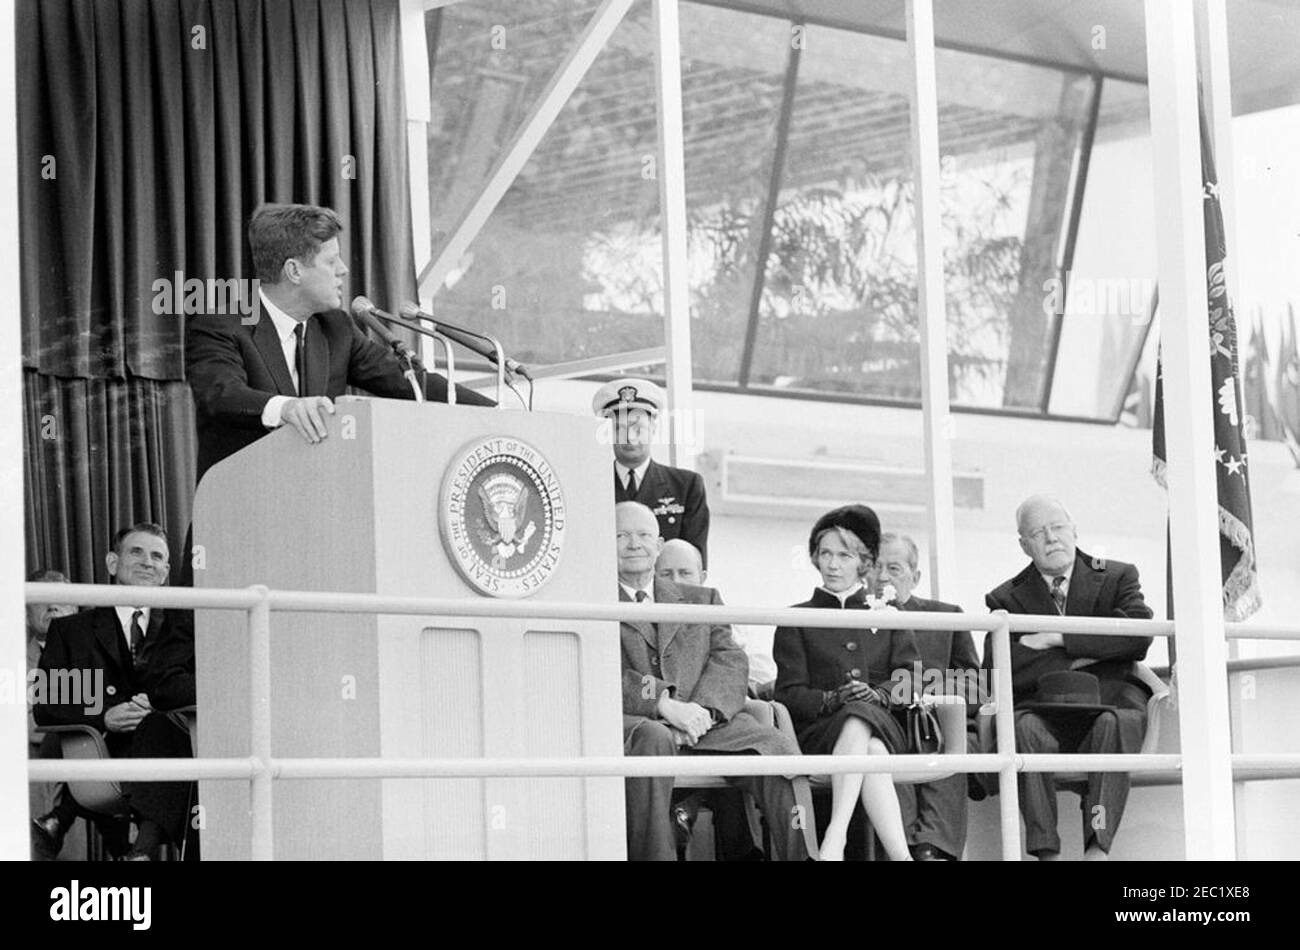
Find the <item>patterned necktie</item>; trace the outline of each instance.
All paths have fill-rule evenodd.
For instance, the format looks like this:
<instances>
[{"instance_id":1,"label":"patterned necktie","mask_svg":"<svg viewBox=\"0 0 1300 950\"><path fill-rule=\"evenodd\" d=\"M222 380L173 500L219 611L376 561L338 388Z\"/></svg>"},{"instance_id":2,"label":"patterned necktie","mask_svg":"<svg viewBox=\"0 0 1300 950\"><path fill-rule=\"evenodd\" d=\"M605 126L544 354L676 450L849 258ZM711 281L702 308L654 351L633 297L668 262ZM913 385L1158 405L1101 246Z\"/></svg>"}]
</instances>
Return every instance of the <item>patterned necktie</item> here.
<instances>
[{"instance_id":1,"label":"patterned necktie","mask_svg":"<svg viewBox=\"0 0 1300 950\"><path fill-rule=\"evenodd\" d=\"M307 391L305 375L305 324L300 322L295 325L293 332L296 339L295 348L295 367L297 375L298 389L298 396L304 396Z\"/></svg>"},{"instance_id":2,"label":"patterned necktie","mask_svg":"<svg viewBox=\"0 0 1300 950\"><path fill-rule=\"evenodd\" d=\"M629 470L628 475L626 492L628 497L633 498L637 493L638 487L636 479L636 474L634 470Z\"/></svg>"},{"instance_id":3,"label":"patterned necktie","mask_svg":"<svg viewBox=\"0 0 1300 950\"><path fill-rule=\"evenodd\" d=\"M1051 596L1058 613L1064 616L1066 597L1064 589L1065 578L1061 574L1053 578L1051 589Z\"/></svg>"},{"instance_id":4,"label":"patterned necktie","mask_svg":"<svg viewBox=\"0 0 1300 950\"><path fill-rule=\"evenodd\" d=\"M640 603L645 602L648 598L648 593L644 590L637 590L635 593L635 598L636 602Z\"/></svg>"},{"instance_id":5,"label":"patterned necktie","mask_svg":"<svg viewBox=\"0 0 1300 950\"><path fill-rule=\"evenodd\" d=\"M133 661L137 661L144 638L144 633L141 624L141 619L143 615L143 610L136 609L132 615L130 634L130 650Z\"/></svg>"}]
</instances>

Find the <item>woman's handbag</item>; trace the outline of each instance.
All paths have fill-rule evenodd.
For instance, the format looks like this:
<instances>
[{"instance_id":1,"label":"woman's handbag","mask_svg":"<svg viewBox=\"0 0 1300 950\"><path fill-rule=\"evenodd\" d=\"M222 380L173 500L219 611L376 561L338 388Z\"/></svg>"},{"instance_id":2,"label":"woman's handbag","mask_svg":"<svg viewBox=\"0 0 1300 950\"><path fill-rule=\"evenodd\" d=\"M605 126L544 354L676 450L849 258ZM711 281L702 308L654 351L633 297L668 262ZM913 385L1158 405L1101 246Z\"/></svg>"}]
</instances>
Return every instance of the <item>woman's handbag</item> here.
<instances>
[{"instance_id":1,"label":"woman's handbag","mask_svg":"<svg viewBox=\"0 0 1300 950\"><path fill-rule=\"evenodd\" d=\"M924 703L920 697L914 695L913 702L906 707L906 729L911 753L916 754L941 754L945 745L939 722L931 706Z\"/></svg>"}]
</instances>

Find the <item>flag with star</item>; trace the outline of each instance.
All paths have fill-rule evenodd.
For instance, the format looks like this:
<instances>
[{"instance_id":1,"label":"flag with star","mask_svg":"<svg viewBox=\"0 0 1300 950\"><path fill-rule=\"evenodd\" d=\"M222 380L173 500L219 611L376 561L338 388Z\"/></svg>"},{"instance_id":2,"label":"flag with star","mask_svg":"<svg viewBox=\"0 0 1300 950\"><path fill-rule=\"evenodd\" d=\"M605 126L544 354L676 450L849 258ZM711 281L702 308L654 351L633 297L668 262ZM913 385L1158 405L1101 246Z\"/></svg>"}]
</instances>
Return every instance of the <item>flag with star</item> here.
<instances>
[{"instance_id":1,"label":"flag with star","mask_svg":"<svg viewBox=\"0 0 1300 950\"><path fill-rule=\"evenodd\" d=\"M1235 320L1225 281L1224 263L1226 257L1225 234L1214 165L1204 113L1200 122L1203 185L1202 198L1206 254L1206 285L1209 315L1208 340L1211 374L1210 410L1213 414L1214 454L1217 482L1222 598L1226 620L1244 621L1262 605L1254 546L1244 411ZM1158 361L1153 428L1153 476L1165 487L1166 449L1163 410L1163 383L1161 367Z\"/></svg>"}]
</instances>

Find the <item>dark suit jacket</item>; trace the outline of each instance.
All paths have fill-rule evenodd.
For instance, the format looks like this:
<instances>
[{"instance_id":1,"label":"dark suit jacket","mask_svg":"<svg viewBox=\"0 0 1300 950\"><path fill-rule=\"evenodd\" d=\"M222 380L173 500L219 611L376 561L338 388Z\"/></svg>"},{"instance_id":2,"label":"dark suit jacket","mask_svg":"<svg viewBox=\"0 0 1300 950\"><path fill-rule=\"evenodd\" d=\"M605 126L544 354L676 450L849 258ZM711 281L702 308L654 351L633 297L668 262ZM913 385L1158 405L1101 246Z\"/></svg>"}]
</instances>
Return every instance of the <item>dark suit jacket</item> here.
<instances>
[{"instance_id":1,"label":"dark suit jacket","mask_svg":"<svg viewBox=\"0 0 1300 950\"><path fill-rule=\"evenodd\" d=\"M797 727L817 719L821 710L824 691L833 690L845 684L847 675L873 686L891 687L897 670L909 676L920 657L913 632L908 630L841 629L778 627L774 639L774 656L778 669L774 698L788 707ZM801 608L841 609L839 599L818 587L810 600L793 606ZM844 609L863 610L870 609L865 600L865 590L860 590L844 604Z\"/></svg>"},{"instance_id":2,"label":"dark suit jacket","mask_svg":"<svg viewBox=\"0 0 1300 950\"><path fill-rule=\"evenodd\" d=\"M245 326L240 315L201 315L188 318L186 337L186 370L195 401L199 479L213 465L270 432L261 422L261 414L272 395L298 396L272 320L255 308L252 314L256 322ZM365 336L350 315L338 309L309 317L306 350L306 394L338 398L352 385L382 398L414 399L391 350ZM430 374L427 386L427 399L446 402L446 378ZM475 405L493 405L492 400L459 386L457 401Z\"/></svg>"},{"instance_id":3,"label":"dark suit jacket","mask_svg":"<svg viewBox=\"0 0 1300 950\"><path fill-rule=\"evenodd\" d=\"M672 690L672 698L717 710L723 721L708 732L693 748L699 752L757 752L763 754L794 754L791 745L777 730L763 725L744 711L748 684L748 660L743 650L735 643L728 624L662 624L623 622L621 628L624 741L642 721L658 719L657 705L662 692ZM655 603L722 604L717 590L655 579ZM619 585L620 601L630 599Z\"/></svg>"},{"instance_id":4,"label":"dark suit jacket","mask_svg":"<svg viewBox=\"0 0 1300 950\"><path fill-rule=\"evenodd\" d=\"M195 703L195 684L193 611L152 609L140 670L132 666L124 633L113 607L98 607L52 621L39 667L48 676L59 670L103 671L102 709L92 716L83 705L72 703L38 703L33 712L39 725L88 725L103 731L106 710L142 692L148 695L154 708L161 711Z\"/></svg>"},{"instance_id":5,"label":"dark suit jacket","mask_svg":"<svg viewBox=\"0 0 1300 950\"><path fill-rule=\"evenodd\" d=\"M1134 662L1143 660L1153 638L1064 635L1064 646L1035 650L1019 645L1020 634L1013 634L1011 650L1014 695L1017 702L1035 698L1039 676L1049 672L1079 668L1101 679L1102 703L1125 706L1120 694L1132 694L1131 689L1114 689L1125 684L1136 685L1147 698L1151 691L1132 673ZM1154 615L1144 601L1135 565L1098 559L1077 550L1066 599L1065 614L1069 616L1149 619ZM1013 614L1057 615L1047 584L1031 562L1024 570L986 595L986 604L991 610L1004 609ZM985 639L984 666L992 668L991 634Z\"/></svg>"},{"instance_id":6,"label":"dark suit jacket","mask_svg":"<svg viewBox=\"0 0 1300 950\"><path fill-rule=\"evenodd\" d=\"M969 631L913 631L921 661L923 670L971 674L967 684L977 684L980 662L975 650L972 636ZM961 612L959 605L913 596L899 606L900 610L922 612ZM973 707L972 712L977 711L980 700L977 689L974 695L967 694L967 700Z\"/></svg>"},{"instance_id":7,"label":"dark suit jacket","mask_svg":"<svg viewBox=\"0 0 1300 950\"><path fill-rule=\"evenodd\" d=\"M615 502L636 501L649 507L656 517L662 539L668 540L681 538L699 549L705 567L707 568L707 547L710 518L703 479L698 473L657 463L652 459L634 496L629 496L615 468L614 472Z\"/></svg>"}]
</instances>

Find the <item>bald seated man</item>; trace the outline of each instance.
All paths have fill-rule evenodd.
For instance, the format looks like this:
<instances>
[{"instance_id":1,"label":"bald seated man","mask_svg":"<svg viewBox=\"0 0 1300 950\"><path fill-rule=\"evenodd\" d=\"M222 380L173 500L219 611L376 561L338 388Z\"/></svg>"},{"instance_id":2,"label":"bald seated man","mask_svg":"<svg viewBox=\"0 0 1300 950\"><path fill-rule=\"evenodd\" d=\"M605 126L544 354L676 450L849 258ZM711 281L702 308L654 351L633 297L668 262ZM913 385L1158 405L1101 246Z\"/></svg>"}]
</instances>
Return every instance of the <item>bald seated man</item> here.
<instances>
[{"instance_id":1,"label":"bald seated man","mask_svg":"<svg viewBox=\"0 0 1300 950\"><path fill-rule=\"evenodd\" d=\"M749 661L749 689L752 696L762 699L771 699L777 669L771 653L774 629L744 625L732 625L733 637L745 652ZM656 576L680 584L705 586L708 578L700 552L694 545L683 539L665 540L656 563ZM723 603L719 594L716 603Z\"/></svg>"},{"instance_id":2,"label":"bald seated man","mask_svg":"<svg viewBox=\"0 0 1300 950\"><path fill-rule=\"evenodd\" d=\"M624 622L620 625L625 755L746 754L798 755L797 745L774 728L766 727L744 710L749 667L743 651L733 640L728 624ZM655 576L655 562L663 546L655 516L647 506L632 501L615 505L619 595L623 602L710 604L717 593L702 587L678 584ZM677 853L672 810L673 776L626 779L628 853L631 860L676 860ZM773 856L780 860L803 860L807 855L801 830L796 829L794 789L788 777L778 776L732 776L728 781L755 796L771 831Z\"/></svg>"},{"instance_id":3,"label":"bald seated man","mask_svg":"<svg viewBox=\"0 0 1300 950\"><path fill-rule=\"evenodd\" d=\"M1137 674L1135 665L1145 657L1151 637L1091 636L1042 632L1012 634L1011 655L1017 751L1025 753L1137 753L1141 746L1150 691ZM1050 495L1033 495L1016 509L1018 543L1031 562L1018 574L985 595L988 608L1018 614L1151 619L1152 611L1145 603L1135 565L1090 556L1078 549L1076 524L1063 503ZM1128 773L1090 773L1081 804L1086 860L1105 860L1110 853L1130 789ZM1018 776L1021 810L1026 824L1026 850L1043 861L1060 859L1055 775L1023 772ZM1036 700L1041 677L1065 671L1079 671L1098 678L1100 705L1070 709L1023 708ZM992 667L991 633L984 641L984 666Z\"/></svg>"}]
</instances>

